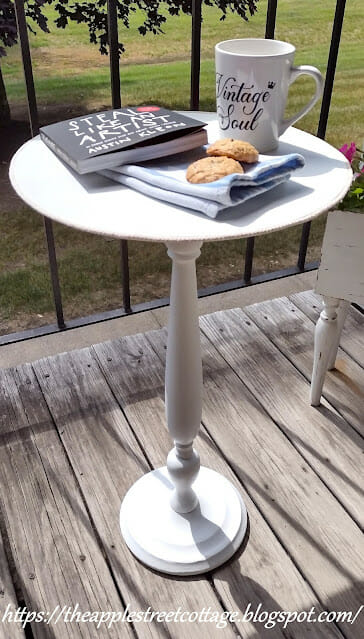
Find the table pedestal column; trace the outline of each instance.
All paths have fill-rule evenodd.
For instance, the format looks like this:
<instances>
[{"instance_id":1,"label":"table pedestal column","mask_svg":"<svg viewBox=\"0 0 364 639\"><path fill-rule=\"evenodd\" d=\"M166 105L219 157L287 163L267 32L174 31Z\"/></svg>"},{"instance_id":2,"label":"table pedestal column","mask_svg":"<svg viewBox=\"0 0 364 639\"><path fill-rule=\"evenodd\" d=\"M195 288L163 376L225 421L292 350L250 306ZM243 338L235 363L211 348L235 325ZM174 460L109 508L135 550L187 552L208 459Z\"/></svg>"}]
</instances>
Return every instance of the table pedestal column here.
<instances>
[{"instance_id":1,"label":"table pedestal column","mask_svg":"<svg viewBox=\"0 0 364 639\"><path fill-rule=\"evenodd\" d=\"M154 569L177 575L189 575L203 573L219 566L231 557L240 545L246 532L247 518L245 506L239 494L234 487L225 477L205 467L200 467L199 455L192 445L200 426L202 407L202 371L197 303L197 292L195 262L200 253L201 242L170 242L168 246L168 255L173 259L166 370L166 411L168 428L175 445L169 453L166 466L149 473L137 481L127 493L121 507L120 519L122 534L131 551L142 561Z\"/></svg>"}]
</instances>

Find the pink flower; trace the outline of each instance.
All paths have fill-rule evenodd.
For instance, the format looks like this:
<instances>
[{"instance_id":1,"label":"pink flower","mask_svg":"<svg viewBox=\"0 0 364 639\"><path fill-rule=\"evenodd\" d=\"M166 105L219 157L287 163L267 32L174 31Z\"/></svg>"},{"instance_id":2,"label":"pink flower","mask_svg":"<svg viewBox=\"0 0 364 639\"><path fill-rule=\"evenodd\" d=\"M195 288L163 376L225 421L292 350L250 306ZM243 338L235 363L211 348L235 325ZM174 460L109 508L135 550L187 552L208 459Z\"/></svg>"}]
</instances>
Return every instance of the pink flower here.
<instances>
[{"instance_id":1,"label":"pink flower","mask_svg":"<svg viewBox=\"0 0 364 639\"><path fill-rule=\"evenodd\" d=\"M364 166L358 171L360 172L354 172L353 177L354 181L355 180L363 174L364 174Z\"/></svg>"},{"instance_id":2,"label":"pink flower","mask_svg":"<svg viewBox=\"0 0 364 639\"><path fill-rule=\"evenodd\" d=\"M354 142L351 142L350 146L347 145L349 144L344 144L338 151L342 152L349 162L352 163L352 161L355 155L356 151L356 146Z\"/></svg>"}]
</instances>

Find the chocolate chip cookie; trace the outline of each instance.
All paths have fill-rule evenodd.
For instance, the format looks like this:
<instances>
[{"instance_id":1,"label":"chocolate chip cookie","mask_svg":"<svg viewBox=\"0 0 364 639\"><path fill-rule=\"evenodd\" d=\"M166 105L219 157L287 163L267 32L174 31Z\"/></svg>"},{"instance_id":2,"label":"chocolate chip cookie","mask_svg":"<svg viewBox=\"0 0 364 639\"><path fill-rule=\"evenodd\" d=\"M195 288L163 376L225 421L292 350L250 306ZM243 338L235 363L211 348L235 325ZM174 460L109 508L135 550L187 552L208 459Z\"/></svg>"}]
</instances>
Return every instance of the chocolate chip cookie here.
<instances>
[{"instance_id":1,"label":"chocolate chip cookie","mask_svg":"<svg viewBox=\"0 0 364 639\"><path fill-rule=\"evenodd\" d=\"M208 156L225 156L241 162L249 163L253 163L258 161L259 154L256 148L247 142L227 138L225 139L221 139L213 143L208 147L207 152Z\"/></svg>"},{"instance_id":2,"label":"chocolate chip cookie","mask_svg":"<svg viewBox=\"0 0 364 639\"><path fill-rule=\"evenodd\" d=\"M191 183L197 184L213 182L227 175L235 173L245 173L239 162L231 158L225 156L223 157L212 156L198 160L190 165L187 169L186 174L186 179Z\"/></svg>"}]
</instances>

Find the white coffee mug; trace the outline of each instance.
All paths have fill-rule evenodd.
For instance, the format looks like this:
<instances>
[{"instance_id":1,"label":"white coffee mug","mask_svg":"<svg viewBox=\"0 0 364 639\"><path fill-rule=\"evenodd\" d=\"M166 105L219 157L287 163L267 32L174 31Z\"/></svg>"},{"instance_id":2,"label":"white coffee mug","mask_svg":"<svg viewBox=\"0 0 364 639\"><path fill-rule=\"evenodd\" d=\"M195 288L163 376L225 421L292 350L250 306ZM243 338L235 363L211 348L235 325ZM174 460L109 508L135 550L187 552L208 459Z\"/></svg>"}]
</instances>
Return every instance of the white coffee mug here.
<instances>
[{"instance_id":1,"label":"white coffee mug","mask_svg":"<svg viewBox=\"0 0 364 639\"><path fill-rule=\"evenodd\" d=\"M287 128L298 120L309 111L320 97L323 87L323 77L317 68L305 65L293 67L295 47L289 43L267 39L236 39L219 42L215 48L216 74L216 94L217 112L221 136L250 142L261 152L271 151L277 147L279 138ZM308 104L292 117L287 119L283 118L289 87L296 78L303 74L311 75L317 84L315 94Z\"/></svg>"}]
</instances>

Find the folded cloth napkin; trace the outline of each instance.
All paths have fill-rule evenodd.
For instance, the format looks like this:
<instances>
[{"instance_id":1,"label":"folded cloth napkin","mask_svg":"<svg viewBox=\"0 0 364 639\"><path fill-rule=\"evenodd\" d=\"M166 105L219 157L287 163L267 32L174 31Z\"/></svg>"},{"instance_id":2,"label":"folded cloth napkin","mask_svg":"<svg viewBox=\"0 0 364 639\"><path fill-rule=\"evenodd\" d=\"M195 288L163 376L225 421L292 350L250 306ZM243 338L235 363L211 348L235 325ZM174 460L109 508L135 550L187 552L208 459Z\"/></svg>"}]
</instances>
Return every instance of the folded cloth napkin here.
<instances>
[{"instance_id":1,"label":"folded cloth napkin","mask_svg":"<svg viewBox=\"0 0 364 639\"><path fill-rule=\"evenodd\" d=\"M99 171L103 175L149 196L198 211L214 218L225 208L235 206L267 191L289 179L291 172L304 166L304 158L298 154L291 154L280 156L272 156L260 155L257 163L249 165L244 163L244 174L231 174L213 182L201 184L192 184L187 181L185 176L187 167L194 161L203 155L200 149L163 159L150 161L136 165L124 165Z\"/></svg>"}]
</instances>

